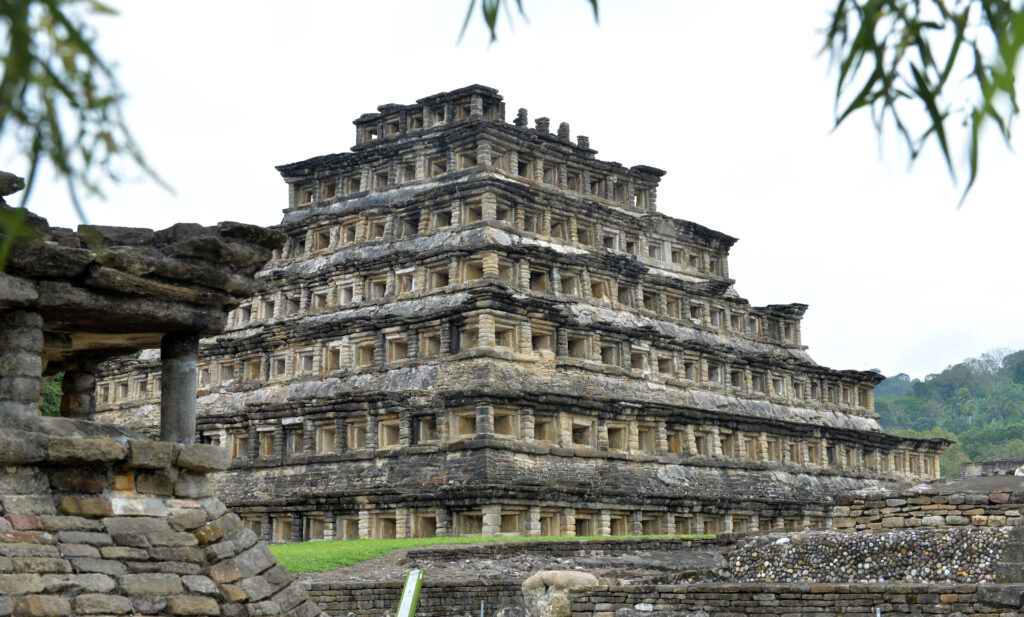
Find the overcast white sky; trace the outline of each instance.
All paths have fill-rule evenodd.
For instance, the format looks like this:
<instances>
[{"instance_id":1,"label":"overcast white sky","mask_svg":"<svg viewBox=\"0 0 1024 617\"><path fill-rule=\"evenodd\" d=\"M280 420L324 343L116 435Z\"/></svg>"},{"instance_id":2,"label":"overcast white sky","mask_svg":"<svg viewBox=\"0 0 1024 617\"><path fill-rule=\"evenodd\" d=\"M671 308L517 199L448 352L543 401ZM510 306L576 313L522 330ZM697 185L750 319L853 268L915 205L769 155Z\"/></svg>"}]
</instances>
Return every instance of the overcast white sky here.
<instances>
[{"instance_id":1,"label":"overcast white sky","mask_svg":"<svg viewBox=\"0 0 1024 617\"><path fill-rule=\"evenodd\" d=\"M455 43L468 1L374 0L370 2L291 2L122 2L122 16L99 20L100 48L117 63L119 77L130 98L126 106L128 121L151 163L176 190L174 196L145 181L113 187L106 202L88 202L87 213L93 223L161 228L180 221L276 224L286 203L286 188L273 166L322 154L347 151L355 141L352 120L386 102L409 104L424 96L478 82L501 90L510 121L518 108L571 125L573 135L588 135L600 158L631 165L647 164L667 170L658 194L658 210L738 237L729 262L739 293L755 304L801 302L809 304L802 336L818 363L842 369L876 369L919 377L995 347L1024 348L1019 159L991 136L983 154L981 178L961 210L955 209L959 195L934 151L923 157L910 173L894 135L879 154L878 142L866 116L831 133L833 84L825 60L817 56L831 1L794 3L601 0L601 24L595 25L585 0L524 0L530 23L519 20L490 47L478 18L460 46ZM41 182L29 206L59 226L79 224L64 193ZM25 174L8 158L3 168Z\"/></svg>"}]
</instances>

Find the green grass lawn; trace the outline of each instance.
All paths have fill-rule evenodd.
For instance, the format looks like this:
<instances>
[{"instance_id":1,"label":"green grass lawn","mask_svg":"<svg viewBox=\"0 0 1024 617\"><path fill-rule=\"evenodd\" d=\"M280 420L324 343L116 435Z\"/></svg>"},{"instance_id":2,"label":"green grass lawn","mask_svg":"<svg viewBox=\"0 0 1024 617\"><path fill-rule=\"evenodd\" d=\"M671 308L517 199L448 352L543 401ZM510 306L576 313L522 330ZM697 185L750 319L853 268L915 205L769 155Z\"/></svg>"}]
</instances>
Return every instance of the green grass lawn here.
<instances>
[{"instance_id":1,"label":"green grass lawn","mask_svg":"<svg viewBox=\"0 0 1024 617\"><path fill-rule=\"evenodd\" d=\"M562 541L603 540L621 538L612 536L590 537L441 537L389 539L366 539L343 541L316 541L288 544L270 545L270 549L280 563L293 573L326 571L382 556L399 549L445 544L475 544L485 542L506 541ZM671 537L710 538L714 535L702 536L625 536L631 539L642 537Z\"/></svg>"}]
</instances>

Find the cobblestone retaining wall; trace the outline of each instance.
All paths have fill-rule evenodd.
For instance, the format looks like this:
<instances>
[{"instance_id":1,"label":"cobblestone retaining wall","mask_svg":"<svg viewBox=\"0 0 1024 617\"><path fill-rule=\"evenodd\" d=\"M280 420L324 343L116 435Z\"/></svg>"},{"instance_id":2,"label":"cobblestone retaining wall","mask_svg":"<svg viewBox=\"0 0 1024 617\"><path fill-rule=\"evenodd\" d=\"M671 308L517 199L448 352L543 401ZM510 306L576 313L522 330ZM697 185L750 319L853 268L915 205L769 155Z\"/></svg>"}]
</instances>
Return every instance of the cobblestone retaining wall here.
<instances>
[{"instance_id":1,"label":"cobblestone retaining wall","mask_svg":"<svg viewBox=\"0 0 1024 617\"><path fill-rule=\"evenodd\" d=\"M829 617L876 616L876 608L884 615L950 615L957 612L966 615L1019 615L1024 587L1016 585L938 584L798 584L720 583L716 582L674 586L599 587L574 594L571 598L572 617L658 617L702 615L708 617L735 617L742 615Z\"/></svg>"},{"instance_id":2,"label":"cobblestone retaining wall","mask_svg":"<svg viewBox=\"0 0 1024 617\"><path fill-rule=\"evenodd\" d=\"M209 445L185 445L104 437L68 437L1 429L0 440L0 617L58 617L68 615L111 615L146 614L237 617L318 617L320 608L308 600L306 587L282 567L249 529L215 497L207 473L228 467L228 450Z\"/></svg>"},{"instance_id":3,"label":"cobblestone retaining wall","mask_svg":"<svg viewBox=\"0 0 1024 617\"><path fill-rule=\"evenodd\" d=\"M844 533L829 531L810 531L793 534L775 534L747 540L727 556L732 580L740 582L764 582L768 583L798 581L831 582L884 582L888 581L973 583L985 581L1011 582L998 577L1008 573L999 568L1005 549L1018 544L1011 527L980 528L892 530L882 533Z\"/></svg>"},{"instance_id":4,"label":"cobblestone retaining wall","mask_svg":"<svg viewBox=\"0 0 1024 617\"><path fill-rule=\"evenodd\" d=\"M521 580L495 580L427 583L423 584L416 613L417 617L477 617L480 613L480 605L483 600L485 615L492 617L504 609L505 614L512 612L520 614L523 604ZM346 617L350 612L360 617L380 617L386 613L395 614L403 582L374 582L370 583L312 583L309 598L316 602L332 617Z\"/></svg>"}]
</instances>

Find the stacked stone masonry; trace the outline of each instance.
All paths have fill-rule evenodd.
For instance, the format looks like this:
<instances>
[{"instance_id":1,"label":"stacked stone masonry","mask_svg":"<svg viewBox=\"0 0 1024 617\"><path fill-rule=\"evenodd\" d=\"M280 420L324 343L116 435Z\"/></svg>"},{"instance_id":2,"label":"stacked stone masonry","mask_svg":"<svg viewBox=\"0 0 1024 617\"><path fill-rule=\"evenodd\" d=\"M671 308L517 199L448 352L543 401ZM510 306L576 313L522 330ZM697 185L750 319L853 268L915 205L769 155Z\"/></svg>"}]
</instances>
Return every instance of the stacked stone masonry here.
<instances>
[{"instance_id":1,"label":"stacked stone masonry","mask_svg":"<svg viewBox=\"0 0 1024 617\"><path fill-rule=\"evenodd\" d=\"M1024 507L1024 492L1002 489L989 493L949 492L943 495L931 490L923 494L920 490L904 491L889 491L864 494L839 494L834 497L835 507L832 512L834 528L842 531L927 527L988 527L1021 526Z\"/></svg>"},{"instance_id":2,"label":"stacked stone masonry","mask_svg":"<svg viewBox=\"0 0 1024 617\"><path fill-rule=\"evenodd\" d=\"M1006 617L1020 615L1022 586L1016 585L940 584L904 583L825 584L797 583L781 584L716 582L685 585L632 586L605 586L574 593L571 598L572 617L662 617L705 614L709 617L734 617L741 615L832 617L859 615L874 617L878 608L885 615L986 615ZM480 602L484 601L487 614L522 615L521 581L497 581L424 584L417 613L422 617L459 617L478 614ZM351 613L359 617L375 617L396 609L396 597L402 588L400 583L355 584L341 583L313 583L310 595L333 617L345 617Z\"/></svg>"},{"instance_id":3,"label":"stacked stone masonry","mask_svg":"<svg viewBox=\"0 0 1024 617\"><path fill-rule=\"evenodd\" d=\"M879 611L884 615L1000 615L1005 617L1020 615L1023 588L1018 585L1008 585L892 583L830 584L699 583L677 586L601 587L576 593L571 596L571 617L661 617L689 615L706 615L710 617L734 617L738 615L845 617L853 615L874 616Z\"/></svg>"},{"instance_id":4,"label":"stacked stone masonry","mask_svg":"<svg viewBox=\"0 0 1024 617\"><path fill-rule=\"evenodd\" d=\"M423 548L404 549L403 560L414 564L422 559L433 560L446 559L450 561L473 559L494 559L513 551L517 554L538 555L555 558L566 558L596 555L613 555L626 551L674 551L702 547L730 547L735 536L721 535L715 537L697 538L664 537L646 538L620 538L577 540L490 542L467 545L439 545Z\"/></svg>"},{"instance_id":5,"label":"stacked stone masonry","mask_svg":"<svg viewBox=\"0 0 1024 617\"><path fill-rule=\"evenodd\" d=\"M149 614L195 616L252 617L268 616L317 617L321 609L307 598L307 588L286 571L251 531L215 497L208 472L224 469L230 461L225 450L205 445L178 445L140 440L117 440L105 437L67 437L4 429L0 436L0 614L21 617Z\"/></svg>"},{"instance_id":6,"label":"stacked stone masonry","mask_svg":"<svg viewBox=\"0 0 1024 617\"><path fill-rule=\"evenodd\" d=\"M545 118L529 129L526 110L506 124L503 99L494 89L472 86L418 100L415 105L386 105L356 120L357 142L350 153L328 155L278 167L288 187L288 207L279 228L289 238L259 274L260 289L231 313L226 334L202 341L198 366L198 439L228 449L236 462L216 479L219 493L267 541L435 535L614 535L746 531L828 525L829 495L841 490L890 487L909 480L936 477L945 440L914 440L884 434L873 411L872 389L883 377L873 372L831 370L814 363L801 343L800 324L805 304L752 306L735 292L727 263L733 237L655 211L662 170L600 161L585 136L570 141L567 123L553 135ZM97 418L151 430L159 409L160 375L155 354L107 363L96 380Z\"/></svg>"},{"instance_id":7,"label":"stacked stone masonry","mask_svg":"<svg viewBox=\"0 0 1024 617\"><path fill-rule=\"evenodd\" d=\"M499 615L504 608L519 608L512 615L521 615L522 599L521 580L500 580L445 582L424 581L420 593L416 614L425 617L462 617L466 615L479 615L482 602L486 615ZM309 595L331 617L346 617L352 613L360 617L377 617L396 611L403 583L395 582L376 582L372 583L312 583Z\"/></svg>"},{"instance_id":8,"label":"stacked stone masonry","mask_svg":"<svg viewBox=\"0 0 1024 617\"><path fill-rule=\"evenodd\" d=\"M821 614L829 615L874 614L875 608L887 614L1019 614L1024 593L1024 554L1021 529L997 528L964 528L958 529L900 530L880 534L819 531L710 539L647 538L578 542L565 541L463 546L443 546L407 551L401 562L415 568L440 561L485 560L512 553L575 558L581 563L595 555L611 556L632 551L686 550L708 548L721 550L728 567L694 573L697 583L656 584L662 577L641 578L642 583L612 585L574 592L570 613L576 617L654 614L658 615ZM485 602L487 614L518 615L523 608L523 597L511 592L525 579L513 577L469 581L429 579L422 596L429 599L417 611L427 617L475 614L481 600ZM398 582L326 582L321 579L311 582L311 595L330 615L369 615L395 609ZM620 577L603 573L597 583L604 585Z\"/></svg>"}]
</instances>

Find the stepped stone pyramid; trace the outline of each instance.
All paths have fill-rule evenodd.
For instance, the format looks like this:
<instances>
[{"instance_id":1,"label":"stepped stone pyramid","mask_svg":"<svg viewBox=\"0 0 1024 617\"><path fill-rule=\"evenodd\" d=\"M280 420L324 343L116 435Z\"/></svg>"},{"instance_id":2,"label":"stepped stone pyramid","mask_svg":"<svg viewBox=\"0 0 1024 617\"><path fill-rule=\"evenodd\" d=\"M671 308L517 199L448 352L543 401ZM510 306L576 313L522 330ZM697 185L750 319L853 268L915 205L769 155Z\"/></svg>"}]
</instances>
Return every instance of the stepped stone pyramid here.
<instances>
[{"instance_id":1,"label":"stepped stone pyramid","mask_svg":"<svg viewBox=\"0 0 1024 617\"><path fill-rule=\"evenodd\" d=\"M829 525L829 496L841 490L891 486L939 476L938 458L948 441L904 439L882 432L873 409L872 388L884 378L875 372L833 370L815 364L802 345L800 323L806 304L752 306L735 292L727 261L734 237L656 212L661 169L600 161L584 136L571 140L567 123L551 134L547 117L528 127L526 109L506 124L503 99L495 89L476 85L419 99L414 105L385 105L356 119L356 145L350 150L277 167L288 187L288 205L279 228L290 239L260 273L260 291L232 312L226 334L202 342L198 372L199 440L228 448L236 459L218 478L218 494L268 541L445 535L588 535L748 531ZM143 428L156 424L159 362L146 353L106 364L97 380L97 417Z\"/></svg>"}]
</instances>

